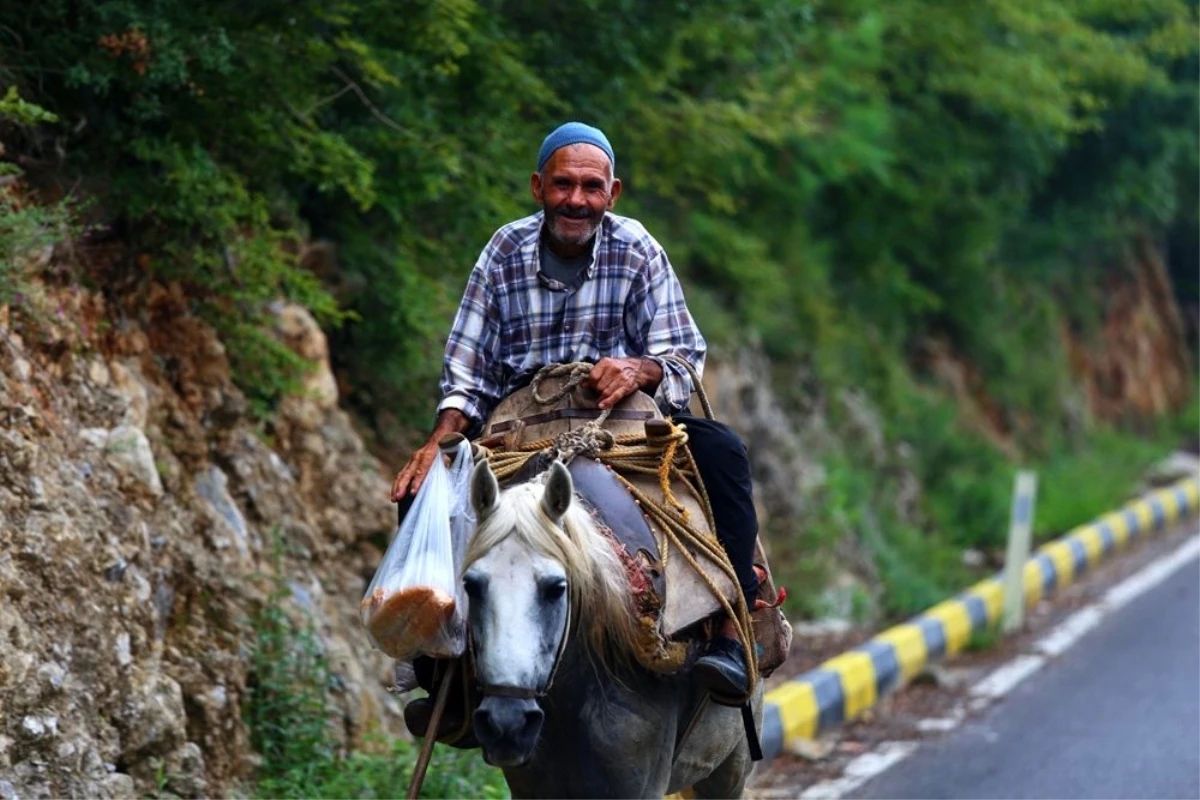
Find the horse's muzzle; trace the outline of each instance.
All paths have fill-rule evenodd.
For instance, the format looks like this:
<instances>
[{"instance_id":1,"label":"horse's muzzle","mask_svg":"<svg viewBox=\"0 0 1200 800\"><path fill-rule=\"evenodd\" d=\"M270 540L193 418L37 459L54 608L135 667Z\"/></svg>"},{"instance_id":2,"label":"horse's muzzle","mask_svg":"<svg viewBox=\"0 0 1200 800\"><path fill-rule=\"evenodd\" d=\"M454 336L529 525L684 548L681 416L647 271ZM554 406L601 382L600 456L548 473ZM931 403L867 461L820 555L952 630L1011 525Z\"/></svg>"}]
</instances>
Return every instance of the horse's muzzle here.
<instances>
[{"instance_id":1,"label":"horse's muzzle","mask_svg":"<svg viewBox=\"0 0 1200 800\"><path fill-rule=\"evenodd\" d=\"M495 696L486 696L473 714L473 724L475 735L481 746L486 761L493 766L504 767L518 766L528 761L532 755L544 720L544 713L534 700Z\"/></svg>"}]
</instances>

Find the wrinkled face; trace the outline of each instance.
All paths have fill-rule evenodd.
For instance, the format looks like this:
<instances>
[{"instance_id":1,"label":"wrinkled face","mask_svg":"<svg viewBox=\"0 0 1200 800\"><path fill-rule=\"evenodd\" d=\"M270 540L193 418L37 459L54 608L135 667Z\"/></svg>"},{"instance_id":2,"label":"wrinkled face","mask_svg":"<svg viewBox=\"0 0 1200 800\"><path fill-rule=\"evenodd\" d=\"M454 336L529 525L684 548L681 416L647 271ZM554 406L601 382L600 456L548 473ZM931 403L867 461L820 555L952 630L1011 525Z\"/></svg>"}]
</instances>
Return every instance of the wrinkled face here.
<instances>
[{"instance_id":1,"label":"wrinkled face","mask_svg":"<svg viewBox=\"0 0 1200 800\"><path fill-rule=\"evenodd\" d=\"M531 179L531 188L534 198L544 208L546 228L552 245L557 245L556 252L561 249L560 255L568 255L589 242L601 224L605 212L613 207L621 189L621 182L613 177L612 165L604 151L590 144L578 144L561 148L553 153L540 173L534 173Z\"/></svg>"},{"instance_id":2,"label":"wrinkled face","mask_svg":"<svg viewBox=\"0 0 1200 800\"><path fill-rule=\"evenodd\" d=\"M476 678L485 696L473 716L474 732L481 745L486 762L496 766L517 766L531 759L545 715L532 695L547 690L569 623L568 580L562 563L531 550L516 536L505 537L468 567L462 579L469 599L469 621L475 657ZM553 520L562 519L573 490L568 471L558 463L548 480L541 506ZM499 492L493 473L485 465L475 470L472 481L472 501L481 524L495 511ZM506 689L525 696L508 696Z\"/></svg>"}]
</instances>

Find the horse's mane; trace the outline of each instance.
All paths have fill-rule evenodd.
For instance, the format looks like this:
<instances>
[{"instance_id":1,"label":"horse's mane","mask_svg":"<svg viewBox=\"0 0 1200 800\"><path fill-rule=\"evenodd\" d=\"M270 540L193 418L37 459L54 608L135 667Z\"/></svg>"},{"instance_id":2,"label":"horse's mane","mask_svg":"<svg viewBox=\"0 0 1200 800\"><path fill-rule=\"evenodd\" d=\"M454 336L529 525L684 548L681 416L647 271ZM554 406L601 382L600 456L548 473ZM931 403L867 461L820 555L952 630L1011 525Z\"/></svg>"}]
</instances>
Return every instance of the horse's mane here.
<instances>
[{"instance_id":1,"label":"horse's mane","mask_svg":"<svg viewBox=\"0 0 1200 800\"><path fill-rule=\"evenodd\" d=\"M622 660L636 652L637 628L632 609L631 593L625 570L607 537L600 531L576 495L564 516L560 527L552 521L542 508L543 480L537 479L507 489L500 494L496 508L481 522L470 542L464 561L464 570L507 537L514 536L531 549L562 564L567 574L569 598L577 631L582 634L590 652L611 667L610 659Z\"/></svg>"}]
</instances>

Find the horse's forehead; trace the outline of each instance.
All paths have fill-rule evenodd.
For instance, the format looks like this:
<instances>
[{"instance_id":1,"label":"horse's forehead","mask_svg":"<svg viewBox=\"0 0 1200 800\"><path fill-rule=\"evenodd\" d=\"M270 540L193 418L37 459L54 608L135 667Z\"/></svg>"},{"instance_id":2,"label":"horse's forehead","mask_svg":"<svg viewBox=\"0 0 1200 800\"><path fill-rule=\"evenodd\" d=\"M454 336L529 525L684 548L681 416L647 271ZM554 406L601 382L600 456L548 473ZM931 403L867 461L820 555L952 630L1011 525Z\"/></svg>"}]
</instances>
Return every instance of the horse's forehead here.
<instances>
[{"instance_id":1,"label":"horse's forehead","mask_svg":"<svg viewBox=\"0 0 1200 800\"><path fill-rule=\"evenodd\" d=\"M546 556L523 544L517 537L508 536L480 558L473 567L495 576L516 576L523 573L533 572L534 577L565 576L564 566L556 560Z\"/></svg>"}]
</instances>

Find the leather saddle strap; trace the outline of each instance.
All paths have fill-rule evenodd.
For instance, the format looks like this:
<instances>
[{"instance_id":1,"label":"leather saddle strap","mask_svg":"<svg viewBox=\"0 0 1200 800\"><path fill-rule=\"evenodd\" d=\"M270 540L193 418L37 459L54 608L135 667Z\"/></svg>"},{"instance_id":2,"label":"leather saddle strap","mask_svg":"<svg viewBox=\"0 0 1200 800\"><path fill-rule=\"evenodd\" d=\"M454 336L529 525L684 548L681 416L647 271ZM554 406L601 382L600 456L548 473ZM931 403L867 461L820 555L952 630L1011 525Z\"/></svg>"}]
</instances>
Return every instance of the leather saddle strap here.
<instances>
[{"instance_id":1,"label":"leather saddle strap","mask_svg":"<svg viewBox=\"0 0 1200 800\"><path fill-rule=\"evenodd\" d=\"M492 434L502 433L514 428L519 421L527 426L540 424L562 419L597 419L603 413L604 409L568 408L563 408L517 419L508 420L494 424L491 429ZM610 410L607 419L642 421L655 418L653 412L623 409L621 410Z\"/></svg>"},{"instance_id":2,"label":"leather saddle strap","mask_svg":"<svg viewBox=\"0 0 1200 800\"><path fill-rule=\"evenodd\" d=\"M752 762L761 761L764 756L761 748L761 744L757 732L755 722L749 699L746 702L741 705L741 713L744 727L747 739L748 749Z\"/></svg>"}]
</instances>

